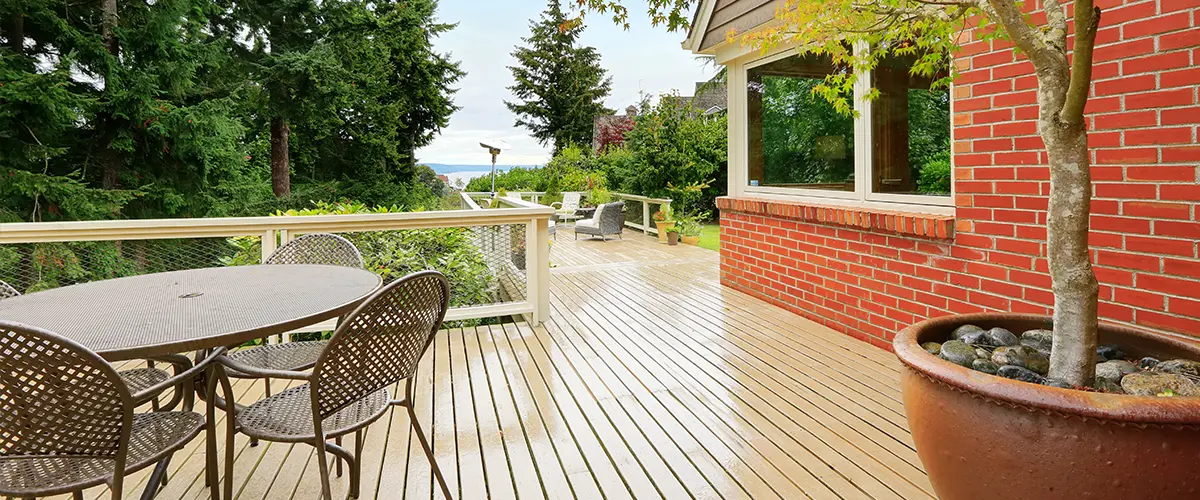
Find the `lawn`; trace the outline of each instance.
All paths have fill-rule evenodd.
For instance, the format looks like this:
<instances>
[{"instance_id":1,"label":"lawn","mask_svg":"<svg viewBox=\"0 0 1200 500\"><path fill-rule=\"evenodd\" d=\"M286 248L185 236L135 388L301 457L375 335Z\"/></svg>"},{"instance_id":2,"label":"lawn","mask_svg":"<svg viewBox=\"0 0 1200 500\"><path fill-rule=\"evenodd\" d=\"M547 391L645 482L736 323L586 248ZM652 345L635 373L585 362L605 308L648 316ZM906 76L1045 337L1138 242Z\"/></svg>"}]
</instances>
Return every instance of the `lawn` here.
<instances>
[{"instance_id":1,"label":"lawn","mask_svg":"<svg viewBox=\"0 0 1200 500\"><path fill-rule=\"evenodd\" d=\"M700 236L698 246L715 251L719 251L719 244L720 228L719 224L713 223L705 225Z\"/></svg>"}]
</instances>

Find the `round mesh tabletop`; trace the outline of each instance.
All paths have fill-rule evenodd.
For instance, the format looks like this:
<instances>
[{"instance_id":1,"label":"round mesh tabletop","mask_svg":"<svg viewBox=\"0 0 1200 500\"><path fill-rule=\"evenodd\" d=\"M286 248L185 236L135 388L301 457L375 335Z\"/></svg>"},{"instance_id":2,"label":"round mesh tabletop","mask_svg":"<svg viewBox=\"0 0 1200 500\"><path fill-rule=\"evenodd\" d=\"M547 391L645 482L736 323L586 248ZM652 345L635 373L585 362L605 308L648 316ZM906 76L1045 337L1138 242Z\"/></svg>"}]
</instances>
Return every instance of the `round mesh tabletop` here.
<instances>
[{"instance_id":1,"label":"round mesh tabletop","mask_svg":"<svg viewBox=\"0 0 1200 500\"><path fill-rule=\"evenodd\" d=\"M349 311L381 285L381 278L369 271L348 267L316 265L257 265L199 269L151 274L93 282L42 291L0 301L0 318L43 328L73 339L112 361L168 354L235 344L292 330L336 317Z\"/></svg>"}]
</instances>

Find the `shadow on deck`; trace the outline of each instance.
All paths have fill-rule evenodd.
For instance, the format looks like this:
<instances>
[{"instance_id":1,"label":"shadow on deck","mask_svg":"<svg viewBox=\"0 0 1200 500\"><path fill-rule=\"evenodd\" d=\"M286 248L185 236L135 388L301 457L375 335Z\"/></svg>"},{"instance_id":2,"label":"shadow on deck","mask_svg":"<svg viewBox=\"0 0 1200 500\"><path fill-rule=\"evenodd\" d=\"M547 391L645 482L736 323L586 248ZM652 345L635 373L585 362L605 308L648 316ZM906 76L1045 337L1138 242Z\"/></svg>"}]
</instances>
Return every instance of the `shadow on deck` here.
<instances>
[{"instance_id":1,"label":"shadow on deck","mask_svg":"<svg viewBox=\"0 0 1200 500\"><path fill-rule=\"evenodd\" d=\"M717 252L684 245L669 247L639 233L627 232L623 240L576 240L565 227L551 246L551 320L536 328L517 323L445 330L420 366L417 413L433 434L435 454L457 498L784 498L932 498L932 490L916 456L903 414L898 383L900 365L891 354L719 285ZM433 491L429 468L401 408L369 427L363 454L363 499L430 499ZM317 499L321 494L312 447L274 443L253 447L241 436L237 439L236 499ZM203 479L203 438L198 438L177 456L160 499L207 499ZM262 396L262 383L239 382L234 388L245 402ZM146 472L127 479L127 491L140 491ZM346 498L348 475L334 482L337 497ZM87 498L107 498L106 490L89 490Z\"/></svg>"}]
</instances>

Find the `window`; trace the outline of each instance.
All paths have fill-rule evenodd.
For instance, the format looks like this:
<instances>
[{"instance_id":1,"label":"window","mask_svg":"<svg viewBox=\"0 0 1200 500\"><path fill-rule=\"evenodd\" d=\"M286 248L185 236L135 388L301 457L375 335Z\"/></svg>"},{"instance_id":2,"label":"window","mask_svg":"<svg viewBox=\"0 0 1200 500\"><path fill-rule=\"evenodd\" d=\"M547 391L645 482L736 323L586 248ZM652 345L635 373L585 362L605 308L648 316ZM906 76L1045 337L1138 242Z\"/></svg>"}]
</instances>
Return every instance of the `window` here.
<instances>
[{"instance_id":1,"label":"window","mask_svg":"<svg viewBox=\"0 0 1200 500\"><path fill-rule=\"evenodd\" d=\"M922 194L948 196L950 192L950 134L949 93L944 89L930 90L931 85L935 79L912 75L909 70L910 62L899 58L891 58L883 61L872 73L873 86L879 91L878 97L872 101L873 162L872 193Z\"/></svg>"},{"instance_id":2,"label":"window","mask_svg":"<svg viewBox=\"0 0 1200 500\"><path fill-rule=\"evenodd\" d=\"M922 77L910 74L911 58L888 58L867 75L860 75L860 83L853 96L846 96L860 112L857 119L838 112L824 97L811 92L830 72L838 71L827 57L790 55L749 64L745 74L747 94L747 187L777 193L792 189L814 196L941 205L948 205L951 188L950 137L950 100L948 90L929 88L941 75ZM873 85L880 94L869 103L863 98Z\"/></svg>"},{"instance_id":3,"label":"window","mask_svg":"<svg viewBox=\"0 0 1200 500\"><path fill-rule=\"evenodd\" d=\"M828 100L811 92L834 69L827 59L812 57L789 57L749 69L748 75L749 151L749 184L756 186L796 187L854 192L855 157L854 152L854 120L836 110Z\"/></svg>"}]
</instances>

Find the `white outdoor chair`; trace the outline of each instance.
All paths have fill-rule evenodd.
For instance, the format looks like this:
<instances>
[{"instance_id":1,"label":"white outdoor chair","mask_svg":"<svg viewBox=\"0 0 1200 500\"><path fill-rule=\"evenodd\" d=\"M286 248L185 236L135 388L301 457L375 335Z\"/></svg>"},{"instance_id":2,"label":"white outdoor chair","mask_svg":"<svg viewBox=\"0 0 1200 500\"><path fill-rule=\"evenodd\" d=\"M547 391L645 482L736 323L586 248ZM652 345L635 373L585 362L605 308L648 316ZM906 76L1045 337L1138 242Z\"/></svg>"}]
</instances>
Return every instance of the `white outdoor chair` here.
<instances>
[{"instance_id":1,"label":"white outdoor chair","mask_svg":"<svg viewBox=\"0 0 1200 500\"><path fill-rule=\"evenodd\" d=\"M579 207L581 202L581 193L575 192L566 192L562 194L564 199L560 202L554 202L549 205L555 208L557 212L567 214L574 214Z\"/></svg>"}]
</instances>

